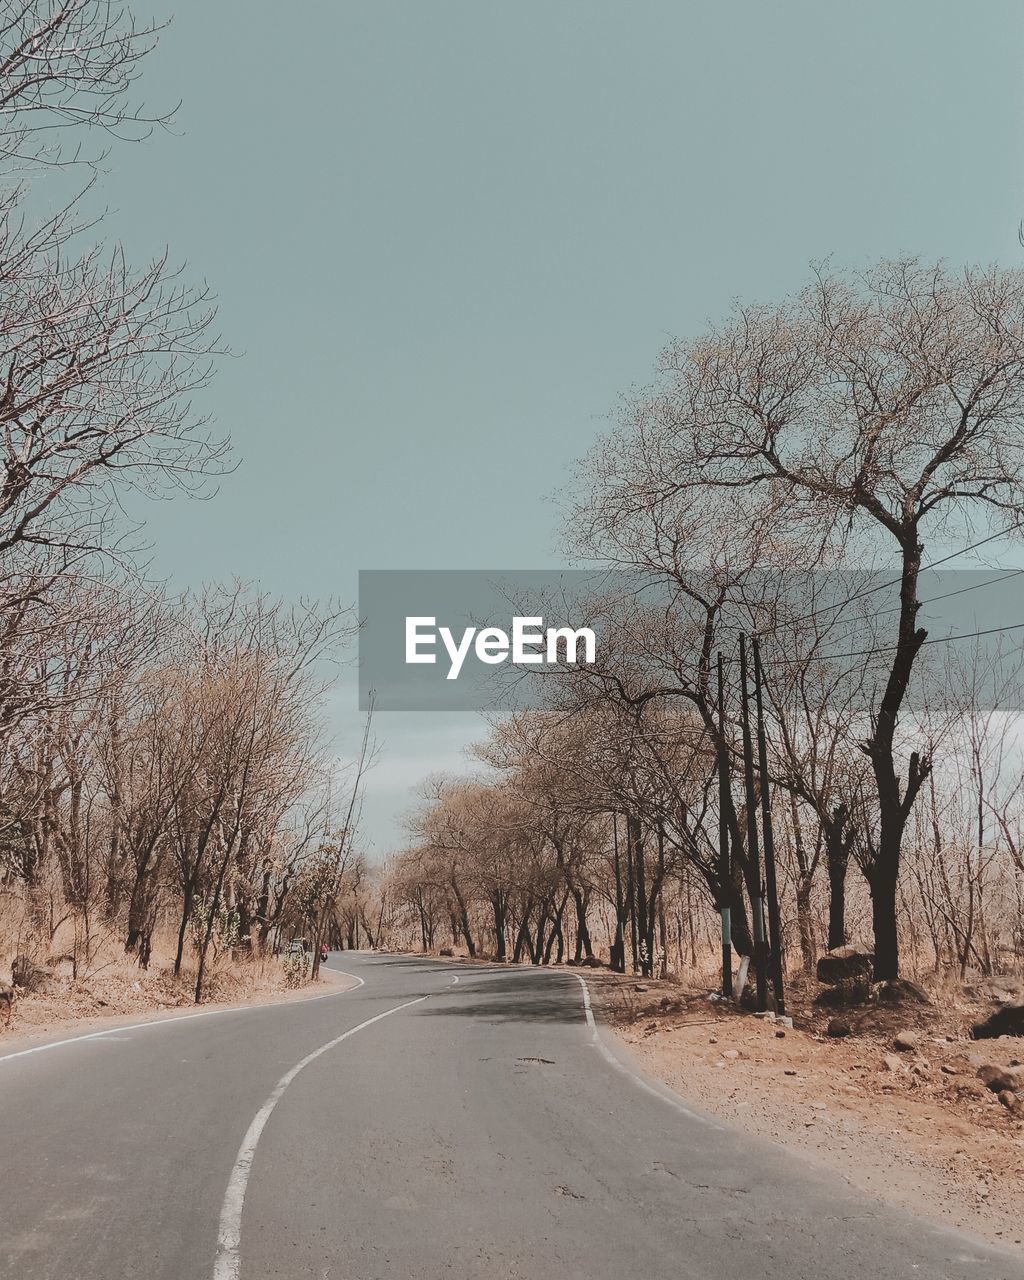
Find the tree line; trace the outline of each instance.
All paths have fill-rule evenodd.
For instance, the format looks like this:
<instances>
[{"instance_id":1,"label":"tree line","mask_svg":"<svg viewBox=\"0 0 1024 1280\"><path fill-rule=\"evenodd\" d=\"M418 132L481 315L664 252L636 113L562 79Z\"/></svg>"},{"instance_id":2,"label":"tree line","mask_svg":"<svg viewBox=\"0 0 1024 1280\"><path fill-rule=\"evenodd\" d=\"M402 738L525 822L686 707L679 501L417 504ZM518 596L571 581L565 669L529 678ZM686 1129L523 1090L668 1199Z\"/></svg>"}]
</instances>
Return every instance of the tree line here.
<instances>
[{"instance_id":1,"label":"tree line","mask_svg":"<svg viewBox=\"0 0 1024 1280\"><path fill-rule=\"evenodd\" d=\"M576 613L604 625L596 661L538 676L533 710L496 720L474 780L437 779L411 819L411 842L389 873L398 927L427 947L441 936L513 960L588 959L599 936L603 955L646 973L687 935L712 942L717 911L740 958L755 954L767 885L757 846L759 822L769 822L777 851L781 916L775 948L811 964L818 951L857 941L872 949L875 980L893 983L910 967L951 964L961 971L1019 965L1024 955L1024 865L1021 860L1019 618L1012 610L1013 571L959 582L932 571L975 562L1019 531L1024 481L1024 274L998 268L957 270L901 259L857 273L816 272L809 286L775 306L738 306L722 325L664 350L654 384L628 400L617 423L580 465L568 506L566 547L583 562L616 567L627 575L592 593ZM739 645L755 639L763 659L764 760L745 761ZM978 627L964 608L956 626L928 634L928 604L984 589L1004 603L993 626Z\"/></svg>"},{"instance_id":2,"label":"tree line","mask_svg":"<svg viewBox=\"0 0 1024 1280\"><path fill-rule=\"evenodd\" d=\"M190 283L164 252L136 268L111 236L94 206L110 148L122 151L171 123L171 115L147 109L137 97L139 75L160 34L160 24L137 22L129 8L91 0L26 0L0 16L0 610L0 924L6 955L44 961L63 950L82 974L118 949L146 968L160 939L167 942L172 969L202 998L213 954L271 949L282 935L313 932L360 871L351 836L357 812L338 787L323 734L321 707L332 660L356 631L353 611L313 602L287 606L237 583L178 598L147 582L124 506L128 495L203 494L230 463L229 441L214 431L198 406L221 351L209 291Z\"/></svg>"}]
</instances>

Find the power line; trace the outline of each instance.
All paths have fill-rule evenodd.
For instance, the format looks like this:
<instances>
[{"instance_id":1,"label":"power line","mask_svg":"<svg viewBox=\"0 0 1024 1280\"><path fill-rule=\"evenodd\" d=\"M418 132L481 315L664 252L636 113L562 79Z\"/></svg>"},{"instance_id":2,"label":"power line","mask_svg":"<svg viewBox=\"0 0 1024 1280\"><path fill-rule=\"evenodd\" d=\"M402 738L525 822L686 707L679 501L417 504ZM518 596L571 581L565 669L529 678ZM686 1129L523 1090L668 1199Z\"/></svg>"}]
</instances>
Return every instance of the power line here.
<instances>
[{"instance_id":1,"label":"power line","mask_svg":"<svg viewBox=\"0 0 1024 1280\"><path fill-rule=\"evenodd\" d=\"M822 612L844 608L855 601L900 584L902 578L895 578L888 581L876 584L852 595L846 599L810 612L792 619L786 619L768 631L756 631L752 633L765 637L771 636L782 627L793 627L802 622L816 619ZM977 549L994 540L1007 536L1015 529L999 530L978 541L922 566L921 572L930 571L952 560ZM932 599L946 598L939 596Z\"/></svg>"},{"instance_id":2,"label":"power line","mask_svg":"<svg viewBox=\"0 0 1024 1280\"><path fill-rule=\"evenodd\" d=\"M787 665L797 665L808 662L873 656L894 650L897 646L893 644L877 646L873 648L832 654L811 654L801 658L775 659L775 661ZM921 647L944 644L1000 633L1006 633L1024 629L1024 622L1009 624L943 637L928 638L923 641Z\"/></svg>"},{"instance_id":3,"label":"power line","mask_svg":"<svg viewBox=\"0 0 1024 1280\"><path fill-rule=\"evenodd\" d=\"M997 578L989 579L981 583L974 584L952 591L929 597L919 602L922 605L945 599L950 598L992 585L1007 581L1024 574L1024 568L1006 572ZM896 612L896 609L886 611L886 614Z\"/></svg>"},{"instance_id":4,"label":"power line","mask_svg":"<svg viewBox=\"0 0 1024 1280\"><path fill-rule=\"evenodd\" d=\"M998 577L989 579L950 591L927 597L917 603L921 606L951 598L977 590L1007 582L1017 577L1024 575L1024 568L1013 570L1007 570ZM891 608L883 610L871 615L872 621L901 612L898 605Z\"/></svg>"}]
</instances>

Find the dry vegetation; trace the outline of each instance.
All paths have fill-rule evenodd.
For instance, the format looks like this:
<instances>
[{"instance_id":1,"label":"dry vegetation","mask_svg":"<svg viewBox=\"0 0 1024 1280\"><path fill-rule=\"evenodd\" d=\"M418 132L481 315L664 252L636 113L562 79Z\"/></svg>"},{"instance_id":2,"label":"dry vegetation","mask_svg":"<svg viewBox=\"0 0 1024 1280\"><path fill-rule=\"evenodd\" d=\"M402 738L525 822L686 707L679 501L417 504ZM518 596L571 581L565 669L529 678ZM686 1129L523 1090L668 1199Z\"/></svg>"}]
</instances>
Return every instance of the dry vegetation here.
<instances>
[{"instance_id":1,"label":"dry vegetation","mask_svg":"<svg viewBox=\"0 0 1024 1280\"><path fill-rule=\"evenodd\" d=\"M145 580L133 551L138 540L124 513L125 494L204 493L229 462L228 440L213 433L196 404L220 353L207 289L190 285L163 253L136 269L108 237L94 202L108 148L124 148L169 123L169 117L141 106L136 81L160 27L137 23L128 7L82 0L57 5L42 1L7 6L0 20L0 619L0 1017L17 1025L55 1013L196 1000L309 978L309 966L270 958L294 932L313 939L340 928L336 912L363 872L353 847L359 776L339 786L323 739L321 708L332 661L356 628L352 611L317 603L281 604L236 583L175 598Z\"/></svg>"}]
</instances>

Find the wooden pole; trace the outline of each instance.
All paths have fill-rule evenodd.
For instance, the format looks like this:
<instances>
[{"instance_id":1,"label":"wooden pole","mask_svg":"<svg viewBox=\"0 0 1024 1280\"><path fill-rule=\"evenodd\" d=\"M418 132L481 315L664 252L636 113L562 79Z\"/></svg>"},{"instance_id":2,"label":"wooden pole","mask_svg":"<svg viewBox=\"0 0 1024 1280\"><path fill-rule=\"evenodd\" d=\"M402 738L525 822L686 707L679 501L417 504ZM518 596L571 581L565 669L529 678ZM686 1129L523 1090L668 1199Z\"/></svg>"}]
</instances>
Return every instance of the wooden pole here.
<instances>
[{"instance_id":1,"label":"wooden pole","mask_svg":"<svg viewBox=\"0 0 1024 1280\"><path fill-rule=\"evenodd\" d=\"M768 1006L766 945L757 820L757 803L755 793L753 748L750 723L746 649L745 638L742 634L739 640L741 692L741 711L747 827L747 854L750 865L750 885L754 938L756 990L758 1011L766 1011Z\"/></svg>"},{"instance_id":2,"label":"wooden pole","mask_svg":"<svg viewBox=\"0 0 1024 1280\"><path fill-rule=\"evenodd\" d=\"M755 704L761 801L763 847L770 941L771 975L775 998L775 1011L778 1016L785 1016L783 956L771 807L770 782L768 771L766 737L762 691L763 679L758 640L755 635L752 640L754 671Z\"/></svg>"},{"instance_id":3,"label":"wooden pole","mask_svg":"<svg viewBox=\"0 0 1024 1280\"><path fill-rule=\"evenodd\" d=\"M719 734L718 755L719 797L719 875L721 890L722 994L727 1000L733 997L731 930L731 909L729 905L729 895L732 889L732 873L730 851L730 839L726 814L728 807L730 786L728 753L726 745L724 727L724 689L723 656L720 650L717 656L718 697L718 730Z\"/></svg>"}]
</instances>

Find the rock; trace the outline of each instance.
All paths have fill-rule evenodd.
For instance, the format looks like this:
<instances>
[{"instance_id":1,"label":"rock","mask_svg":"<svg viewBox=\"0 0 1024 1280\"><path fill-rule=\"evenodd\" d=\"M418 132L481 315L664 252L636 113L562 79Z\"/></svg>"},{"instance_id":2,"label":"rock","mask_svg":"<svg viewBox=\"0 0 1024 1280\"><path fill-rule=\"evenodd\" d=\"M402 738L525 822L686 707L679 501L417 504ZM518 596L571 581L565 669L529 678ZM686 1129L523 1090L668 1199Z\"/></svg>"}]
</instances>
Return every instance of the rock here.
<instances>
[{"instance_id":1,"label":"rock","mask_svg":"<svg viewBox=\"0 0 1024 1280\"><path fill-rule=\"evenodd\" d=\"M1016 1111L1018 1104L1018 1098L1016 1092L1011 1090L1001 1090L997 1096L1000 1103L1006 1108L1011 1111Z\"/></svg>"},{"instance_id":2,"label":"rock","mask_svg":"<svg viewBox=\"0 0 1024 1280\"><path fill-rule=\"evenodd\" d=\"M940 1071L944 1074L953 1076L958 1074L957 1068L956 1068L950 1064L942 1064Z\"/></svg>"},{"instance_id":3,"label":"rock","mask_svg":"<svg viewBox=\"0 0 1024 1280\"><path fill-rule=\"evenodd\" d=\"M789 1016L780 1016L775 1019L777 1026L782 1028L793 1029L793 1019Z\"/></svg>"},{"instance_id":4,"label":"rock","mask_svg":"<svg viewBox=\"0 0 1024 1280\"><path fill-rule=\"evenodd\" d=\"M650 990L649 986L642 984L638 983L634 985L634 990L639 993L644 993Z\"/></svg>"},{"instance_id":5,"label":"rock","mask_svg":"<svg viewBox=\"0 0 1024 1280\"><path fill-rule=\"evenodd\" d=\"M931 1004L931 999L923 988L907 979L898 978L880 984L877 989L878 998L882 1003L893 1004L912 1003Z\"/></svg>"},{"instance_id":6,"label":"rock","mask_svg":"<svg viewBox=\"0 0 1024 1280\"><path fill-rule=\"evenodd\" d=\"M1019 1071L1001 1067L996 1064L983 1064L977 1068L976 1076L991 1092L998 1093L1005 1091L1015 1092L1019 1089L1024 1090L1024 1078Z\"/></svg>"},{"instance_id":7,"label":"rock","mask_svg":"<svg viewBox=\"0 0 1024 1280\"><path fill-rule=\"evenodd\" d=\"M780 1039L785 1038L786 1034L785 1028L777 1028L774 1033L775 1037Z\"/></svg>"},{"instance_id":8,"label":"rock","mask_svg":"<svg viewBox=\"0 0 1024 1280\"><path fill-rule=\"evenodd\" d=\"M828 1023L826 1029L826 1035L831 1038L844 1038L853 1035L853 1029L850 1023L841 1019L833 1018Z\"/></svg>"},{"instance_id":9,"label":"rock","mask_svg":"<svg viewBox=\"0 0 1024 1280\"><path fill-rule=\"evenodd\" d=\"M903 1064L900 1058L893 1054L886 1054L883 1059L884 1065L887 1070L896 1073L903 1071Z\"/></svg>"},{"instance_id":10,"label":"rock","mask_svg":"<svg viewBox=\"0 0 1024 1280\"><path fill-rule=\"evenodd\" d=\"M913 1031L905 1030L896 1034L893 1043L895 1048L902 1052L915 1052L919 1050L920 1046L920 1037Z\"/></svg>"},{"instance_id":11,"label":"rock","mask_svg":"<svg viewBox=\"0 0 1024 1280\"><path fill-rule=\"evenodd\" d=\"M709 1036L709 1044L714 1045L718 1043L718 1038L715 1036Z\"/></svg>"},{"instance_id":12,"label":"rock","mask_svg":"<svg viewBox=\"0 0 1024 1280\"><path fill-rule=\"evenodd\" d=\"M998 1038L1003 1035L1024 1036L1024 1004L1017 1005L1005 1005L998 1009L988 1018L972 1027L971 1034L974 1039Z\"/></svg>"},{"instance_id":13,"label":"rock","mask_svg":"<svg viewBox=\"0 0 1024 1280\"><path fill-rule=\"evenodd\" d=\"M872 989L870 981L866 979L861 981L842 982L833 986L829 986L819 992L815 998L815 1004L827 1007L845 1007L863 1004L871 999Z\"/></svg>"},{"instance_id":14,"label":"rock","mask_svg":"<svg viewBox=\"0 0 1024 1280\"><path fill-rule=\"evenodd\" d=\"M820 957L817 963L817 979L824 985L833 986L843 983L870 981L873 972L874 956L872 951L852 946L844 946L831 951Z\"/></svg>"},{"instance_id":15,"label":"rock","mask_svg":"<svg viewBox=\"0 0 1024 1280\"><path fill-rule=\"evenodd\" d=\"M439 955L444 958L453 958L454 954L453 948L449 947L440 948Z\"/></svg>"},{"instance_id":16,"label":"rock","mask_svg":"<svg viewBox=\"0 0 1024 1280\"><path fill-rule=\"evenodd\" d=\"M736 1060L741 1056L739 1051L734 1049L730 1049L722 1052L722 1057L729 1060Z\"/></svg>"},{"instance_id":17,"label":"rock","mask_svg":"<svg viewBox=\"0 0 1024 1280\"><path fill-rule=\"evenodd\" d=\"M37 964L25 955L17 955L12 963L12 982L14 986L28 992L35 992L44 988L52 976L52 971L43 966Z\"/></svg>"},{"instance_id":18,"label":"rock","mask_svg":"<svg viewBox=\"0 0 1024 1280\"><path fill-rule=\"evenodd\" d=\"M584 957L579 963L581 967L596 968L603 967L603 961L596 956Z\"/></svg>"}]
</instances>

